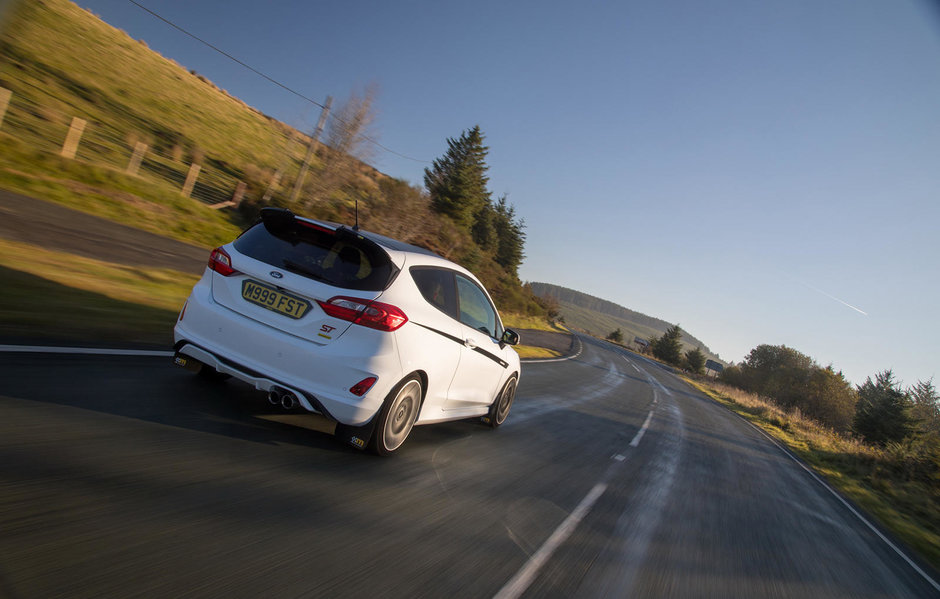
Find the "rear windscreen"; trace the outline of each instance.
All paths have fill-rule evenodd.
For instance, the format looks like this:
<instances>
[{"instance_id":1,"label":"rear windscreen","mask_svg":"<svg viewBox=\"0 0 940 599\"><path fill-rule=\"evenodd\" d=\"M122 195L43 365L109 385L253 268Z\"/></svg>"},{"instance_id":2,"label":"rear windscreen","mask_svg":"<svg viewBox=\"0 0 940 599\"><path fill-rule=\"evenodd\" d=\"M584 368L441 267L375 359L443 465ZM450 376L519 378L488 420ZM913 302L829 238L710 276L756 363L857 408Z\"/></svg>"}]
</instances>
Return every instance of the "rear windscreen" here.
<instances>
[{"instance_id":1,"label":"rear windscreen","mask_svg":"<svg viewBox=\"0 0 940 599\"><path fill-rule=\"evenodd\" d=\"M388 286L397 270L391 262L387 254L377 245L350 232L324 229L299 221L295 221L287 225L274 226L258 223L235 240L234 247L241 253L276 267L341 288L366 291L382 291Z\"/></svg>"}]
</instances>

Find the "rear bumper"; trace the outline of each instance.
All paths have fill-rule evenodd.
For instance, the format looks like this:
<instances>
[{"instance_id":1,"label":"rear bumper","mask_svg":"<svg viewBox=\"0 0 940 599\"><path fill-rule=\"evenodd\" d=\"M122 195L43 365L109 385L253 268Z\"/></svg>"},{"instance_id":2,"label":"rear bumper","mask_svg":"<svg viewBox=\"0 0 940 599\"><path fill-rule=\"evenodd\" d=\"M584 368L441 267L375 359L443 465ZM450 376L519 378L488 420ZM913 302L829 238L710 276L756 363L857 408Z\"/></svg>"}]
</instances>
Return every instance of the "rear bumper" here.
<instances>
[{"instance_id":1,"label":"rear bumper","mask_svg":"<svg viewBox=\"0 0 940 599\"><path fill-rule=\"evenodd\" d=\"M379 410L386 395L402 376L401 364L393 335L356 326L351 327L343 336L327 346L318 345L245 317L213 301L207 285L196 284L186 306L184 316L178 321L174 330L175 349L178 354L197 360L263 391L269 391L275 387L288 390L295 394L304 409L317 412L341 424L360 426L370 421ZM354 396L348 389L369 375L379 379L363 397Z\"/></svg>"},{"instance_id":2,"label":"rear bumper","mask_svg":"<svg viewBox=\"0 0 940 599\"><path fill-rule=\"evenodd\" d=\"M188 367L190 364L183 364L181 360L193 360L213 368L218 372L229 375L253 386L259 390L269 392L275 389L290 391L297 397L299 403L305 410L319 413L332 420L336 420L320 402L317 398L305 391L294 388L282 381L276 380L213 353L186 340L181 340L174 345L175 360L178 365Z\"/></svg>"}]
</instances>

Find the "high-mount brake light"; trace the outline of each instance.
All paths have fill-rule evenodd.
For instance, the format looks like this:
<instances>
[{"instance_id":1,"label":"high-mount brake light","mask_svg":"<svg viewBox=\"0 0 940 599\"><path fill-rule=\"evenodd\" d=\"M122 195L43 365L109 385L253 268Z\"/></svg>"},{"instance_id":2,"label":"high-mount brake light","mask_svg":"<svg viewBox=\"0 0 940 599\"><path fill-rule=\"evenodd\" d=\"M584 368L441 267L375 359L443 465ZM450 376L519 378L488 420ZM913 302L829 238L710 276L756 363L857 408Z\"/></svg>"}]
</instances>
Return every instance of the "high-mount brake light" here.
<instances>
[{"instance_id":1,"label":"high-mount brake light","mask_svg":"<svg viewBox=\"0 0 940 599\"><path fill-rule=\"evenodd\" d=\"M373 329L389 332L397 330L409 320L404 312L395 306L379 302L344 296L336 296L325 302L317 301L327 315Z\"/></svg>"},{"instance_id":2,"label":"high-mount brake light","mask_svg":"<svg viewBox=\"0 0 940 599\"><path fill-rule=\"evenodd\" d=\"M334 231L321 225L301 220L296 221L299 226L314 230L325 233L334 233Z\"/></svg>"},{"instance_id":3,"label":"high-mount brake light","mask_svg":"<svg viewBox=\"0 0 940 599\"><path fill-rule=\"evenodd\" d=\"M224 276L230 276L237 272L232 266L231 258L223 248L219 247L211 252L208 264L209 268L218 273Z\"/></svg>"}]
</instances>

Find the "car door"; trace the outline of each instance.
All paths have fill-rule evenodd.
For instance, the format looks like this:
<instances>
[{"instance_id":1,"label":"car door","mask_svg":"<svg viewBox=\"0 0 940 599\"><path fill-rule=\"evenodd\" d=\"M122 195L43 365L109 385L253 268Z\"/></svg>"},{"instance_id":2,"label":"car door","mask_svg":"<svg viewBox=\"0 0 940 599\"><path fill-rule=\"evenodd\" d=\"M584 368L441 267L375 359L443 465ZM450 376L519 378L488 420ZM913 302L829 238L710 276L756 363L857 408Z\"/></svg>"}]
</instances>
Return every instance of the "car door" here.
<instances>
[{"instance_id":1,"label":"car door","mask_svg":"<svg viewBox=\"0 0 940 599\"><path fill-rule=\"evenodd\" d=\"M485 291L475 281L455 272L457 286L459 333L462 345L459 363L448 393L448 409L472 408L479 406L487 406L493 402L499 384L505 375L508 364L503 355L505 350L498 340L503 332L497 313Z\"/></svg>"},{"instance_id":2,"label":"car door","mask_svg":"<svg viewBox=\"0 0 940 599\"><path fill-rule=\"evenodd\" d=\"M463 346L460 324L457 317L458 303L453 270L429 266L410 267L411 276L427 305L409 308L411 323L417 326L409 338L400 335L400 345L421 349L417 354L420 360L414 363L405 361L406 370L421 369L428 373L427 388L421 416L432 420L441 416L440 411L447 408L449 390L459 363ZM416 354L410 351L406 355Z\"/></svg>"}]
</instances>

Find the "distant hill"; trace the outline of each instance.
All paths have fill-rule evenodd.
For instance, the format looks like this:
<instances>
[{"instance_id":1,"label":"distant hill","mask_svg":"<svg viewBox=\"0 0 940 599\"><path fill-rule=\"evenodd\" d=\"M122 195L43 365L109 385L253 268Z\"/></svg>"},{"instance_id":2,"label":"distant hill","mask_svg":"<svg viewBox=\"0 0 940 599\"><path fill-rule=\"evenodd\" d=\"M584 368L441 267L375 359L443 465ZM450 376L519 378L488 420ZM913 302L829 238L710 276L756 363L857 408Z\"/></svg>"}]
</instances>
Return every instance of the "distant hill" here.
<instances>
[{"instance_id":1,"label":"distant hill","mask_svg":"<svg viewBox=\"0 0 940 599\"><path fill-rule=\"evenodd\" d=\"M602 338L619 327L623 333L625 345L632 344L635 337L646 339L660 336L673 324L635 311L609 301L566 288L546 283L533 282L529 284L533 292L540 297L553 298L560 305L560 312L568 326L581 330ZM683 329L682 341L686 349L700 348L711 359L720 359L702 342Z\"/></svg>"}]
</instances>

